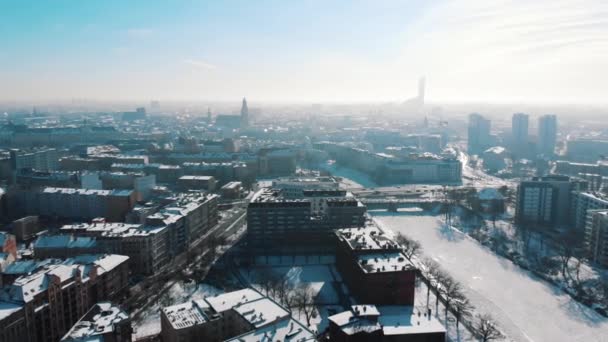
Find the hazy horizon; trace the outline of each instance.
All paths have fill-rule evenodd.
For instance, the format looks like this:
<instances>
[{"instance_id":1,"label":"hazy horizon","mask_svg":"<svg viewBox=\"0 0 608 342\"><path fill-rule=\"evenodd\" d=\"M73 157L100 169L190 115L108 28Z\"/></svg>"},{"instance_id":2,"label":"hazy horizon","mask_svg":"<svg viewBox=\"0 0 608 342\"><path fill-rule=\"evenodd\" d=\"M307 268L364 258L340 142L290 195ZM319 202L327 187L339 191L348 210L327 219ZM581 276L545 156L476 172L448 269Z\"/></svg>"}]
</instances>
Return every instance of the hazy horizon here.
<instances>
[{"instance_id":1,"label":"hazy horizon","mask_svg":"<svg viewBox=\"0 0 608 342\"><path fill-rule=\"evenodd\" d=\"M0 102L71 100L82 98L105 101L237 101L244 96L260 103L398 103L417 95L417 78L426 76L426 99L431 103L461 103L606 105L608 84L608 3L596 0L570 1L480 1L414 1L340 2L319 1L284 2L278 1L175 2L119 1L11 1L0 3L0 37L3 48L0 52Z\"/></svg>"}]
</instances>

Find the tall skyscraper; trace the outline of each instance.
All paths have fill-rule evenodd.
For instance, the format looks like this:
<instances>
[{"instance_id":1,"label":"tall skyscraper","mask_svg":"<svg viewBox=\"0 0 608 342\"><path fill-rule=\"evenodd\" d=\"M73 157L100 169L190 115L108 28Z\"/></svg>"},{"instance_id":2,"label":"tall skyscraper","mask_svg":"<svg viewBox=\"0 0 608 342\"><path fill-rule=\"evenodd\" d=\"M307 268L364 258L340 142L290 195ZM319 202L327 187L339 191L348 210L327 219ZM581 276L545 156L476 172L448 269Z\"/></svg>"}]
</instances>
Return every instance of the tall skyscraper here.
<instances>
[{"instance_id":1,"label":"tall skyscraper","mask_svg":"<svg viewBox=\"0 0 608 342\"><path fill-rule=\"evenodd\" d=\"M425 102L425 77L421 77L419 80L418 85L418 98L420 102L420 105L423 106Z\"/></svg>"},{"instance_id":2,"label":"tall skyscraper","mask_svg":"<svg viewBox=\"0 0 608 342\"><path fill-rule=\"evenodd\" d=\"M473 113L469 115L468 132L468 152L471 154L478 154L482 152L486 149L490 147L491 141L490 133L491 125L491 121L485 118L481 115L477 113Z\"/></svg>"},{"instance_id":3,"label":"tall skyscraper","mask_svg":"<svg viewBox=\"0 0 608 342\"><path fill-rule=\"evenodd\" d=\"M529 116L523 113L514 113L512 119L512 137L515 143L527 143L528 138Z\"/></svg>"},{"instance_id":4,"label":"tall skyscraper","mask_svg":"<svg viewBox=\"0 0 608 342\"><path fill-rule=\"evenodd\" d=\"M249 119L248 108L246 98L243 98L242 102L241 113L241 128L245 128L249 126Z\"/></svg>"},{"instance_id":5,"label":"tall skyscraper","mask_svg":"<svg viewBox=\"0 0 608 342\"><path fill-rule=\"evenodd\" d=\"M528 114L520 113L515 113L512 117L512 149L517 155L526 153L528 142L529 118Z\"/></svg>"},{"instance_id":6,"label":"tall skyscraper","mask_svg":"<svg viewBox=\"0 0 608 342\"><path fill-rule=\"evenodd\" d=\"M539 118L538 131L538 153L543 154L548 156L552 156L555 151L557 131L557 120L556 115L544 115Z\"/></svg>"}]
</instances>

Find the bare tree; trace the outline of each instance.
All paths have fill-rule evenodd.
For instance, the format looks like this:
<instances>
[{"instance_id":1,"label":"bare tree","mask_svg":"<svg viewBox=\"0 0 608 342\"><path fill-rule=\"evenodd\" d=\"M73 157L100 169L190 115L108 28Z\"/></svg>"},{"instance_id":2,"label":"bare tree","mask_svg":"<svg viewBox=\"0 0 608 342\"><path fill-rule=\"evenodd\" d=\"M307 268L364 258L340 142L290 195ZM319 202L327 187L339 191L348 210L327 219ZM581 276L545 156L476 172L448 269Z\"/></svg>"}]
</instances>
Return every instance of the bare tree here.
<instances>
[{"instance_id":1,"label":"bare tree","mask_svg":"<svg viewBox=\"0 0 608 342\"><path fill-rule=\"evenodd\" d=\"M570 261L575 255L582 244L582 240L580 236L577 232L572 231L568 231L559 235L556 240L557 248L557 252L559 256L561 263L561 272L564 280L568 280L570 277L568 273L569 265Z\"/></svg>"},{"instance_id":2,"label":"bare tree","mask_svg":"<svg viewBox=\"0 0 608 342\"><path fill-rule=\"evenodd\" d=\"M286 275L282 276L276 283L276 292L275 290L277 300L286 307L289 308L293 306L295 297L294 292L294 286Z\"/></svg>"},{"instance_id":3,"label":"bare tree","mask_svg":"<svg viewBox=\"0 0 608 342\"><path fill-rule=\"evenodd\" d=\"M298 309L299 314L303 313L305 316L308 327L311 325L311 319L317 314L315 304L314 292L310 285L306 283L301 283L295 290L293 301L294 306Z\"/></svg>"},{"instance_id":4,"label":"bare tree","mask_svg":"<svg viewBox=\"0 0 608 342\"><path fill-rule=\"evenodd\" d=\"M264 266L259 269L256 277L256 281L268 297L270 294L273 290L274 283L276 276L272 270L270 266Z\"/></svg>"},{"instance_id":5,"label":"bare tree","mask_svg":"<svg viewBox=\"0 0 608 342\"><path fill-rule=\"evenodd\" d=\"M451 307L452 303L458 301L467 299L466 298L463 291L462 285L448 274L447 272L441 270L437 275L437 279L441 286L439 288L439 292L443 297L445 304L445 311L446 319L449 310Z\"/></svg>"},{"instance_id":6,"label":"bare tree","mask_svg":"<svg viewBox=\"0 0 608 342\"><path fill-rule=\"evenodd\" d=\"M422 250L422 246L419 242L408 237L401 233L398 233L396 237L395 236L395 241L402 247L402 251L406 257L406 258L410 259L415 256L418 256Z\"/></svg>"},{"instance_id":7,"label":"bare tree","mask_svg":"<svg viewBox=\"0 0 608 342\"><path fill-rule=\"evenodd\" d=\"M469 318L472 314L473 307L468 299L463 297L464 298L458 298L460 299L454 301L453 306L455 312L456 320L456 324L457 330L461 320L464 318L465 319Z\"/></svg>"},{"instance_id":8,"label":"bare tree","mask_svg":"<svg viewBox=\"0 0 608 342\"><path fill-rule=\"evenodd\" d=\"M478 316L478 321L475 327L476 332L481 341L482 342L487 342L500 339L504 336L497 327L496 324L491 316L486 314L487 315L482 315Z\"/></svg>"}]
</instances>

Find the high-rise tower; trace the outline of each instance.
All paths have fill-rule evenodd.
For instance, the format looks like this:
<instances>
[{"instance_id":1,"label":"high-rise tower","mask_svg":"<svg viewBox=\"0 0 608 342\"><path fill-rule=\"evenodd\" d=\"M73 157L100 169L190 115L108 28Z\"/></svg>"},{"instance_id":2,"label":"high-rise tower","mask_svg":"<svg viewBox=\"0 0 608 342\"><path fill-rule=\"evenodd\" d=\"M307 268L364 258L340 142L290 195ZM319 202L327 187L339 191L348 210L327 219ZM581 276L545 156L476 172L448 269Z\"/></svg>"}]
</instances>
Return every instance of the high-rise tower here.
<instances>
[{"instance_id":1,"label":"high-rise tower","mask_svg":"<svg viewBox=\"0 0 608 342\"><path fill-rule=\"evenodd\" d=\"M547 156L553 156L555 151L557 131L557 119L555 115L544 115L539 118L538 131L538 153L543 154Z\"/></svg>"},{"instance_id":2,"label":"high-rise tower","mask_svg":"<svg viewBox=\"0 0 608 342\"><path fill-rule=\"evenodd\" d=\"M425 77L421 77L418 82L418 98L421 106L423 106L425 102Z\"/></svg>"},{"instance_id":3,"label":"high-rise tower","mask_svg":"<svg viewBox=\"0 0 608 342\"><path fill-rule=\"evenodd\" d=\"M245 128L249 126L249 119L248 108L246 98L243 98L242 102L241 113L241 128Z\"/></svg>"}]
</instances>

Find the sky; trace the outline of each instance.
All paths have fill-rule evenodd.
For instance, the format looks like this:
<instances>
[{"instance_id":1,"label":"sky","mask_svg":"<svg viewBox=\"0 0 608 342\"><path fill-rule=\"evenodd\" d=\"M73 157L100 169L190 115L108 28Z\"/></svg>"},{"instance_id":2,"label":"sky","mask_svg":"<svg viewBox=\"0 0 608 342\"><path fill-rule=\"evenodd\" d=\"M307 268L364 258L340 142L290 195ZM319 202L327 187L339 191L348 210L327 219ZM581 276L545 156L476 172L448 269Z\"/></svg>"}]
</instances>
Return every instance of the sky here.
<instances>
[{"instance_id":1,"label":"sky","mask_svg":"<svg viewBox=\"0 0 608 342\"><path fill-rule=\"evenodd\" d=\"M242 97L261 102L399 102L416 95L418 77L426 76L426 98L430 101L468 102L608 104L608 0L400 0L237 1L89 0L0 0L0 100L67 100L75 98L106 100L174 100L233 101Z\"/></svg>"}]
</instances>

